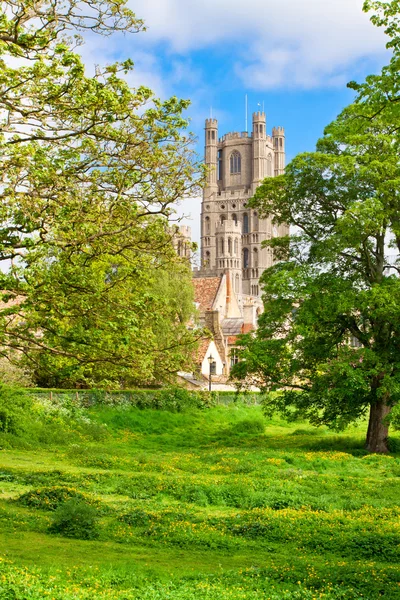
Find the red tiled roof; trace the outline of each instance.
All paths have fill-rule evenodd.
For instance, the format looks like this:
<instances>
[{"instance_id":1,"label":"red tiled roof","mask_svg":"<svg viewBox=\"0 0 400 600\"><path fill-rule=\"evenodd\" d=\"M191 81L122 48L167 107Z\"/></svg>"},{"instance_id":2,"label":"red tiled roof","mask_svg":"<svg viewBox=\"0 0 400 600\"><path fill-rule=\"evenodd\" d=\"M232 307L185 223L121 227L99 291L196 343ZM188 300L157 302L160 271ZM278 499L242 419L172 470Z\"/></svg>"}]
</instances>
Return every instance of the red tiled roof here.
<instances>
[{"instance_id":1,"label":"red tiled roof","mask_svg":"<svg viewBox=\"0 0 400 600\"><path fill-rule=\"evenodd\" d=\"M193 279L193 283L195 291L195 302L199 304L199 308L200 312L204 312L208 310L211 310L217 294L221 281L220 277L208 277L206 278L197 278Z\"/></svg>"},{"instance_id":2,"label":"red tiled roof","mask_svg":"<svg viewBox=\"0 0 400 600\"><path fill-rule=\"evenodd\" d=\"M209 338L202 338L200 342L197 349L196 356L197 362L201 362L203 361L211 341Z\"/></svg>"}]
</instances>

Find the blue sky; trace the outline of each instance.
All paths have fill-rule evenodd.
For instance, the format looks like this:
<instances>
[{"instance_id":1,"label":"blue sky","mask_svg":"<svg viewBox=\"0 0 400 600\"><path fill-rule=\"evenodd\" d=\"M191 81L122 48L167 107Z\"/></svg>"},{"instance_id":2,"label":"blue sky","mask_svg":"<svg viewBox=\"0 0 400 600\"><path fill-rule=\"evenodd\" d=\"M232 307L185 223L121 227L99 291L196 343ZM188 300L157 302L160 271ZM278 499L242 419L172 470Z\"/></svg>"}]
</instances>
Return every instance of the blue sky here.
<instances>
[{"instance_id":1,"label":"blue sky","mask_svg":"<svg viewBox=\"0 0 400 600\"><path fill-rule=\"evenodd\" d=\"M91 37L81 51L88 65L109 63L131 57L135 64L135 71L128 76L133 85L149 85L162 99L174 95L191 99L192 104L188 112L192 130L198 137L198 152L202 156L204 119L210 115L210 108L219 122L220 136L228 131L245 130L244 99L248 94L249 115L264 103L269 132L275 125L285 126L288 161L300 152L313 149L324 128L352 98L352 92L345 87L349 80L361 80L369 73L375 72L388 61L383 32L373 26L362 10L363 0L128 0L128 4L147 25L147 32L133 35L116 35L109 38ZM189 216L183 221L192 227L194 241L199 239L200 198L185 201L178 212Z\"/></svg>"}]
</instances>

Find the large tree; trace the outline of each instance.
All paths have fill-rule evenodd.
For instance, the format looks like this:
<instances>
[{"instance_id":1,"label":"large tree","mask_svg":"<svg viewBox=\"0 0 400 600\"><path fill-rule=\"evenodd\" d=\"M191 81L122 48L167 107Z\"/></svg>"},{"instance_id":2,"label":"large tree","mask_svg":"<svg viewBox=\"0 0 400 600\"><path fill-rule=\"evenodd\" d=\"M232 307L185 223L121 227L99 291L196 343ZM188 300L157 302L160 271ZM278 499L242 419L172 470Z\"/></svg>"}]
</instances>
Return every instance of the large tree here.
<instances>
[{"instance_id":1,"label":"large tree","mask_svg":"<svg viewBox=\"0 0 400 600\"><path fill-rule=\"evenodd\" d=\"M83 40L78 35L88 31L109 36L115 31L139 32L144 26L126 6L126 0L4 0L0 17L0 260L3 266L0 281L4 302L0 314L0 345L6 354L7 347L34 358L34 353L46 351L69 359L72 355L87 366L90 361L117 364L118 352L111 357L95 342L93 354L89 348L101 330L106 338L114 328L114 351L118 348L118 335L124 336L126 323L117 311L106 310L105 293L119 288L121 298L126 294L128 311L135 310L128 300L137 282L147 280L151 289L154 266L170 263L172 272L176 261L167 224L176 202L197 191L200 180L190 135L186 133L183 113L189 102L173 98L159 101L147 87L131 89L123 75L133 67L131 60L97 69L95 76L87 76L81 58L74 48ZM96 327L77 344L76 306L96 314ZM58 329L51 319L56 306L65 319ZM69 315L75 328L72 333L65 330ZM100 279L114 265L113 279ZM46 308L52 325L52 335L47 331ZM121 365L126 357L125 348L121 355ZM149 315L156 307L149 302Z\"/></svg>"},{"instance_id":2,"label":"large tree","mask_svg":"<svg viewBox=\"0 0 400 600\"><path fill-rule=\"evenodd\" d=\"M391 39L388 46L394 50L391 62L380 75L368 77L364 85L350 84L357 92L357 97L326 130L314 153L300 154L289 164L284 175L264 182L250 203L264 215L272 215L277 223L290 223L293 235L269 242L280 262L263 274L264 310L257 333L243 338L242 361L235 369L238 377L252 377L269 391L280 391L267 396L266 407L279 410L287 416L303 415L314 423L341 428L369 413L366 447L373 452L388 452L388 430L392 409L400 400L400 49L399 2L366 2L365 9L375 8L374 23L385 26Z\"/></svg>"}]
</instances>

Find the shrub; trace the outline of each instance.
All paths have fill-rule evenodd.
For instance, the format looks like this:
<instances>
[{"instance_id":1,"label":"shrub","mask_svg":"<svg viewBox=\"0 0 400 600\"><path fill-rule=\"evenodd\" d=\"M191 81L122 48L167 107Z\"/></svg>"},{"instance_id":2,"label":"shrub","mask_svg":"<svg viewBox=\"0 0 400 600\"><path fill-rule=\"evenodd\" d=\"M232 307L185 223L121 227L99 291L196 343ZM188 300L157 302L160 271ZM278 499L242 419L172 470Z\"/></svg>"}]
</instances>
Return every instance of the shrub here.
<instances>
[{"instance_id":1,"label":"shrub","mask_svg":"<svg viewBox=\"0 0 400 600\"><path fill-rule=\"evenodd\" d=\"M28 421L28 415L32 408L32 400L22 391L16 388L13 388L3 384L0 384L0 432L13 434L17 435L23 432L27 429Z\"/></svg>"},{"instance_id":2,"label":"shrub","mask_svg":"<svg viewBox=\"0 0 400 600\"><path fill-rule=\"evenodd\" d=\"M73 498L58 507L54 514L54 519L49 528L49 533L57 533L66 537L89 540L98 538L99 534L98 527L98 514L95 507L78 498Z\"/></svg>"},{"instance_id":3,"label":"shrub","mask_svg":"<svg viewBox=\"0 0 400 600\"><path fill-rule=\"evenodd\" d=\"M88 504L90 503L95 504L96 502L84 494L73 488L62 486L53 486L29 491L18 497L16 501L24 506L37 509L55 511L59 506L72 499L86 502Z\"/></svg>"},{"instance_id":4,"label":"shrub","mask_svg":"<svg viewBox=\"0 0 400 600\"><path fill-rule=\"evenodd\" d=\"M262 419L258 418L259 419L244 419L236 423L230 428L230 432L237 434L260 434L264 433L265 429L265 425Z\"/></svg>"}]
</instances>

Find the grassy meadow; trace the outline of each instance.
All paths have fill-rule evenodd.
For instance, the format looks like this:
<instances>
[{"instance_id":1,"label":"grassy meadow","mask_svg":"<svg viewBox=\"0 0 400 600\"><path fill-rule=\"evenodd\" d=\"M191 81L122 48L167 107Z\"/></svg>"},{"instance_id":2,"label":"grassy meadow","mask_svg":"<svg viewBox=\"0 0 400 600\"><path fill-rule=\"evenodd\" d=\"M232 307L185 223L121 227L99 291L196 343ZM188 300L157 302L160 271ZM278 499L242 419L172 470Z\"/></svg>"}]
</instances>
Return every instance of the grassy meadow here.
<instances>
[{"instance_id":1,"label":"grassy meadow","mask_svg":"<svg viewBox=\"0 0 400 600\"><path fill-rule=\"evenodd\" d=\"M44 599L177 600L261 599L284 600L400 598L400 455L368 455L363 449L365 424L340 435L300 423L292 424L264 418L259 406L233 405L175 412L99 406L87 409L33 412L29 426L22 432L0 433L0 600Z\"/></svg>"}]
</instances>

